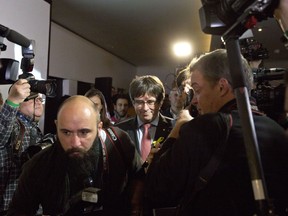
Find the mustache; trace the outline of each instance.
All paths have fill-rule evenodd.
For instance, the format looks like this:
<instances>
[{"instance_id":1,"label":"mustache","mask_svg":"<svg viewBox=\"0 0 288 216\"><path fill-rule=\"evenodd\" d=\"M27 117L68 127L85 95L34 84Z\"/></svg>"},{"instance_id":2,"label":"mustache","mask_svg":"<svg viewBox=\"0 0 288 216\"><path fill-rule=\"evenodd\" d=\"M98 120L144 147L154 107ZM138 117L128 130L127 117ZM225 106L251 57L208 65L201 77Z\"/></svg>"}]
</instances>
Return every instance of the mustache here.
<instances>
[{"instance_id":1,"label":"mustache","mask_svg":"<svg viewBox=\"0 0 288 216\"><path fill-rule=\"evenodd\" d=\"M81 153L79 154L84 155L86 153L83 149L75 147L70 149L69 149L65 152L67 156L70 156L74 154L75 153Z\"/></svg>"}]
</instances>

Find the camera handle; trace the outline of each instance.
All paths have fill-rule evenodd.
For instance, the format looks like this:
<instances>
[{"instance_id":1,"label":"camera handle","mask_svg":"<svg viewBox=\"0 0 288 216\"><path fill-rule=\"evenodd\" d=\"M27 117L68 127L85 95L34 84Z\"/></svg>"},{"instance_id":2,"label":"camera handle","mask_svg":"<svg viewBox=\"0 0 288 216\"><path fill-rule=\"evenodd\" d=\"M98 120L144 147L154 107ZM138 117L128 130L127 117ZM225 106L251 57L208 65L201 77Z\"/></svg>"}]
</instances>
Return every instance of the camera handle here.
<instances>
[{"instance_id":1,"label":"camera handle","mask_svg":"<svg viewBox=\"0 0 288 216\"><path fill-rule=\"evenodd\" d=\"M235 94L239 111L240 119L244 136L244 140L246 152L250 173L255 202L258 209L257 215L260 216L275 215L273 212L273 208L269 202L268 195L261 162L259 148L253 120L251 107L249 101L249 96L247 88L244 81L243 71L239 41L239 37L232 34L232 36L226 38L225 42L227 51L227 53L232 80L232 84Z\"/></svg>"}]
</instances>

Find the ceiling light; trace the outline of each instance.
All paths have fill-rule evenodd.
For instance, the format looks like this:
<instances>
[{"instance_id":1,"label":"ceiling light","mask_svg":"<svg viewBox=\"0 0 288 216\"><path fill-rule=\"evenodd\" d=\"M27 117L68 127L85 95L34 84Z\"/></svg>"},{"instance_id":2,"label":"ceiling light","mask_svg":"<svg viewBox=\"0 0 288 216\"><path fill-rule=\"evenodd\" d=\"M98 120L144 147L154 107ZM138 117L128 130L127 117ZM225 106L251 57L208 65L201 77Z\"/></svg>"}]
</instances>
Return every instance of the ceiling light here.
<instances>
[{"instance_id":1,"label":"ceiling light","mask_svg":"<svg viewBox=\"0 0 288 216\"><path fill-rule=\"evenodd\" d=\"M174 54L179 57L186 57L190 55L191 55L192 51L192 48L190 43L186 42L177 42L179 43L175 43L173 47Z\"/></svg>"}]
</instances>

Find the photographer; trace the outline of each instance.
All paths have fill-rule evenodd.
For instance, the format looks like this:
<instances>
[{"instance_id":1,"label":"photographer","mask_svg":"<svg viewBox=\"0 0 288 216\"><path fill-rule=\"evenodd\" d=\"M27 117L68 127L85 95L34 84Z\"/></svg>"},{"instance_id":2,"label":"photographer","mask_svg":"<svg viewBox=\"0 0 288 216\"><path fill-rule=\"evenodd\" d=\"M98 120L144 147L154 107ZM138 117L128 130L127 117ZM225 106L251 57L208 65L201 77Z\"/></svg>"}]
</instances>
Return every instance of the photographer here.
<instances>
[{"instance_id":1,"label":"photographer","mask_svg":"<svg viewBox=\"0 0 288 216\"><path fill-rule=\"evenodd\" d=\"M22 160L23 153L29 146L34 145L42 138L42 134L38 126L38 122L43 113L42 98L36 93L33 99L27 101L23 101L30 95L30 86L26 79L20 79L12 85L9 91L7 99L1 108L0 115L0 196L0 214L4 215L7 210L18 182L18 178L20 174L23 161Z\"/></svg>"},{"instance_id":2,"label":"photographer","mask_svg":"<svg viewBox=\"0 0 288 216\"><path fill-rule=\"evenodd\" d=\"M121 133L121 150L112 146L104 145L100 142L98 133L101 125L99 110L91 100L84 96L77 95L70 97L63 102L58 111L56 123L57 131L57 140L55 144L47 148L36 155L25 164L23 171L20 177L18 186L8 211L8 215L34 215L40 203L43 208L43 215L104 215L115 216L113 215L125 216L129 215L130 203L134 197L132 183L136 180L143 178L143 171L141 168L140 158L131 140L126 133L117 129L117 134Z\"/></svg>"}]
</instances>

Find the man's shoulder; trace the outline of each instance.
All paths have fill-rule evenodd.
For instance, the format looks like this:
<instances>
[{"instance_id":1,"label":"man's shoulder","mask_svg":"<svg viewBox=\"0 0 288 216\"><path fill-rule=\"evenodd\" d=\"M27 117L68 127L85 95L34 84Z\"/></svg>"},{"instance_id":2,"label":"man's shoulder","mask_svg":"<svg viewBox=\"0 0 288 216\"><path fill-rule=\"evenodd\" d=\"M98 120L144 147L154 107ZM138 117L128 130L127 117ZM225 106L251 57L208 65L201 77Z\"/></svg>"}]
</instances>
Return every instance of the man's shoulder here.
<instances>
[{"instance_id":1,"label":"man's shoulder","mask_svg":"<svg viewBox=\"0 0 288 216\"><path fill-rule=\"evenodd\" d=\"M161 111L160 113L164 116L172 118L173 117L170 111L170 107L166 108L166 109Z\"/></svg>"},{"instance_id":2,"label":"man's shoulder","mask_svg":"<svg viewBox=\"0 0 288 216\"><path fill-rule=\"evenodd\" d=\"M202 115L197 116L197 117L183 125L182 128L189 127L189 128L193 127L195 129L193 130L198 130L202 131L205 129L211 128L211 129L215 128L220 128L224 126L231 126L232 122L232 118L230 114L218 112L216 113L209 113Z\"/></svg>"},{"instance_id":3,"label":"man's shoulder","mask_svg":"<svg viewBox=\"0 0 288 216\"><path fill-rule=\"evenodd\" d=\"M55 143L52 145L41 150L39 149L37 149L38 152L33 155L25 164L25 166L29 167L29 169L47 169L49 165L50 167L55 161L55 164L57 159L56 148ZM35 145L34 147L36 147Z\"/></svg>"},{"instance_id":4,"label":"man's shoulder","mask_svg":"<svg viewBox=\"0 0 288 216\"><path fill-rule=\"evenodd\" d=\"M120 122L115 124L114 126L118 127L125 130L126 129L130 128L136 124L136 120L134 119L137 117L133 116L135 117L131 117L124 120Z\"/></svg>"},{"instance_id":5,"label":"man's shoulder","mask_svg":"<svg viewBox=\"0 0 288 216\"><path fill-rule=\"evenodd\" d=\"M169 124L167 125L172 126L172 124L173 118L166 116L164 116L164 115L160 113L159 117L159 121L161 121L165 124Z\"/></svg>"}]
</instances>

